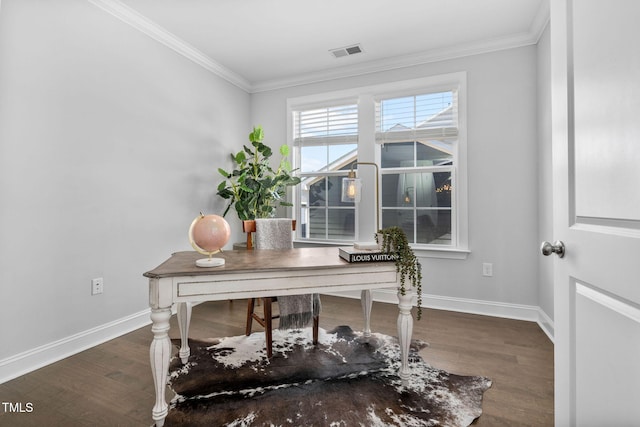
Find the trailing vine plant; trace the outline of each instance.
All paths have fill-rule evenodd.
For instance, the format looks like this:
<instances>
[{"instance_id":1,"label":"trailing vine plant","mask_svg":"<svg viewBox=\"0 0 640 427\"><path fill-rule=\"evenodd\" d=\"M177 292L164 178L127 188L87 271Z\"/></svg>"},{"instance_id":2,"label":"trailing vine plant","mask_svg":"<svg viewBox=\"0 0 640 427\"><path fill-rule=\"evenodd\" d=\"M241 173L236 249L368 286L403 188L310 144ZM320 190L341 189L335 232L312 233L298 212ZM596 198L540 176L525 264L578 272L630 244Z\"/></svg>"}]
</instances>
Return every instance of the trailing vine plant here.
<instances>
[{"instance_id":1,"label":"trailing vine plant","mask_svg":"<svg viewBox=\"0 0 640 427\"><path fill-rule=\"evenodd\" d=\"M393 255L395 260L396 270L400 275L400 292L402 296L406 295L406 281L409 280L411 286L417 290L417 319L420 320L422 316L422 279L421 264L417 258L408 242L405 232L399 227L393 226L387 228L381 229L376 233L375 238L376 242L381 244L382 251L388 254ZM382 242L378 241L381 237Z\"/></svg>"}]
</instances>

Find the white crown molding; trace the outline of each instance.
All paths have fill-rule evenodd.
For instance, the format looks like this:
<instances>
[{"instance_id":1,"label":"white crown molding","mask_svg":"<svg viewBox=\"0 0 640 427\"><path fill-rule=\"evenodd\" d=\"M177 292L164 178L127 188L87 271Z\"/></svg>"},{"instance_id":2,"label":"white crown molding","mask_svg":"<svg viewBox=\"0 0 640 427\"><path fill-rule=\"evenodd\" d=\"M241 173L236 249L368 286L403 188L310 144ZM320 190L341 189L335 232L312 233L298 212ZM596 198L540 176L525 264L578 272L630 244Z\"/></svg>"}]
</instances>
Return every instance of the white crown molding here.
<instances>
[{"instance_id":1,"label":"white crown molding","mask_svg":"<svg viewBox=\"0 0 640 427\"><path fill-rule=\"evenodd\" d=\"M442 48L420 53L367 62L351 66L303 74L281 79L276 79L254 83L251 88L251 92L255 93L320 82L341 78L351 77L403 68L480 54L537 44L538 34L523 33L509 37L489 40L461 45Z\"/></svg>"},{"instance_id":2,"label":"white crown molding","mask_svg":"<svg viewBox=\"0 0 640 427\"><path fill-rule=\"evenodd\" d=\"M144 16L124 4L118 0L87 0L91 3L136 29L168 47L190 60L247 92L250 92L251 86L250 82L245 79L241 76L225 67L191 45Z\"/></svg>"},{"instance_id":3,"label":"white crown molding","mask_svg":"<svg viewBox=\"0 0 640 427\"><path fill-rule=\"evenodd\" d=\"M543 33L549 21L549 5L547 1L542 2L529 31L507 37L442 48L420 53L367 62L352 66L301 74L278 79L250 82L240 75L225 67L194 47L118 0L89 0L89 2L196 63L206 69L249 93L256 93L350 77L386 71L468 56L521 47L536 44Z\"/></svg>"},{"instance_id":4,"label":"white crown molding","mask_svg":"<svg viewBox=\"0 0 640 427\"><path fill-rule=\"evenodd\" d=\"M549 0L544 0L541 4L535 17L533 21L530 29L530 33L536 35L536 44L544 32L546 28L550 21L550 7Z\"/></svg>"}]
</instances>

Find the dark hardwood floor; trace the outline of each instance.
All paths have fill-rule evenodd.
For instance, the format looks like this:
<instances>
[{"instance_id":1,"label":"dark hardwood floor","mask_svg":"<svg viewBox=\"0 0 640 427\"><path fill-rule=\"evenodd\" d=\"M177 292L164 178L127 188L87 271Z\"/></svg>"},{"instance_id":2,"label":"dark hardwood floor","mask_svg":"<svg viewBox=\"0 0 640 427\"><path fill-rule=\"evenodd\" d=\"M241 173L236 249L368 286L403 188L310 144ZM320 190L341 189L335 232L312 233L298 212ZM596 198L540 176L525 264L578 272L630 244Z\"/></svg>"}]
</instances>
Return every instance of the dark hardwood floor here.
<instances>
[{"instance_id":1,"label":"dark hardwood floor","mask_svg":"<svg viewBox=\"0 0 640 427\"><path fill-rule=\"evenodd\" d=\"M553 426L553 344L535 323L453 312L424 309L422 320L414 322L413 337L427 341L431 345L420 352L424 359L433 366L464 375L482 375L492 379L494 385L485 393L482 416L472 425L485 427ZM13 380L0 385L0 426L150 426L152 422L150 413L155 399L149 361L150 327L145 327ZM205 303L194 307L190 335L203 337L243 335L246 301L238 300ZM363 324L359 300L322 296L321 327L327 329L346 324L360 330ZM397 306L375 302L372 313L372 330L396 336ZM179 337L176 319L172 316L170 337ZM22 413L10 412L5 402L22 405Z\"/></svg>"}]
</instances>

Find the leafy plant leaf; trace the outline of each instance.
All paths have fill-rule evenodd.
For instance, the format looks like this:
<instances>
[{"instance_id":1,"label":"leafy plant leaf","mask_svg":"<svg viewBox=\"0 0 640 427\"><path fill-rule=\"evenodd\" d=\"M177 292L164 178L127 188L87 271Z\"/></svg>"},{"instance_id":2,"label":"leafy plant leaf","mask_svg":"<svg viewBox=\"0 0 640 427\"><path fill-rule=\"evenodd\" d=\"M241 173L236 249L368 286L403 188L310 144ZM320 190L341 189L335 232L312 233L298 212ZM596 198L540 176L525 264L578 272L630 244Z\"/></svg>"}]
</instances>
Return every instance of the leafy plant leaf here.
<instances>
[{"instance_id":1,"label":"leafy plant leaf","mask_svg":"<svg viewBox=\"0 0 640 427\"><path fill-rule=\"evenodd\" d=\"M252 142L259 142L263 140L264 136L263 130L261 126L253 127L253 131L249 134L249 140Z\"/></svg>"},{"instance_id":2,"label":"leafy plant leaf","mask_svg":"<svg viewBox=\"0 0 640 427\"><path fill-rule=\"evenodd\" d=\"M222 198L227 199L233 198L234 194L233 192L225 188L226 189L219 190L217 194L222 197Z\"/></svg>"},{"instance_id":3,"label":"leafy plant leaf","mask_svg":"<svg viewBox=\"0 0 640 427\"><path fill-rule=\"evenodd\" d=\"M234 159L236 163L240 164L246 160L245 152L241 151L237 153Z\"/></svg>"}]
</instances>

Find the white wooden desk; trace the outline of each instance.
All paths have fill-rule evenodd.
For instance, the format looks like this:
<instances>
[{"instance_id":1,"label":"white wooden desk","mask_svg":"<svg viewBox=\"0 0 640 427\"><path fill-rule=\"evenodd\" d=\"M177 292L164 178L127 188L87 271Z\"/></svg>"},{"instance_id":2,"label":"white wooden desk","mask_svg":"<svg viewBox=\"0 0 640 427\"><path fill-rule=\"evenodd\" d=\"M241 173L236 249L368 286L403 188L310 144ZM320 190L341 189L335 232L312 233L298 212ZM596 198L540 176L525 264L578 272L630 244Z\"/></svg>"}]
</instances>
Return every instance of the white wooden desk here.
<instances>
[{"instance_id":1,"label":"white wooden desk","mask_svg":"<svg viewBox=\"0 0 640 427\"><path fill-rule=\"evenodd\" d=\"M190 352L187 341L192 302L273 296L360 290L365 320L364 335L370 335L371 289L397 288L399 284L395 266L393 262L369 263L348 263L340 258L336 247L321 248L301 248L282 250L228 251L214 255L225 259L227 263L223 267L203 268L195 266L195 261L203 256L196 252L177 252L156 268L144 274L149 280L149 301L151 309L152 331L154 336L150 349L151 366L157 397L151 414L158 427L163 426L168 409L165 395L171 349L171 344L168 333L170 326L171 307L176 302L181 340L180 356L184 364L188 359ZM413 326L411 294L403 296L398 293L399 301L398 333L400 342L402 362L399 375L404 382L409 379L408 352Z\"/></svg>"}]
</instances>

